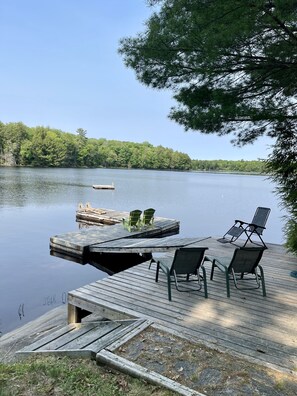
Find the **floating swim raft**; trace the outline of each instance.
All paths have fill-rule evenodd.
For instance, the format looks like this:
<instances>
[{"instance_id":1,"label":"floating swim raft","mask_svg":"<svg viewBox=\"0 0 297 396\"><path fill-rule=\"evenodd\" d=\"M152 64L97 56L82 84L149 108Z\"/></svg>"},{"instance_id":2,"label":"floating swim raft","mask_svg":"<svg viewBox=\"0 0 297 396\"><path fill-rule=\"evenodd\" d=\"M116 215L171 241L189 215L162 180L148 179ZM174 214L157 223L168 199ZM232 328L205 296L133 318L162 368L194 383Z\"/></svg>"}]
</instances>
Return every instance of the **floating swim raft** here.
<instances>
[{"instance_id":1,"label":"floating swim raft","mask_svg":"<svg viewBox=\"0 0 297 396\"><path fill-rule=\"evenodd\" d=\"M99 185L94 184L92 187L95 189L100 189L107 190L105 189L110 190L114 190L115 188L114 184L112 183L111 185L107 185L97 184Z\"/></svg>"},{"instance_id":2,"label":"floating swim raft","mask_svg":"<svg viewBox=\"0 0 297 396\"><path fill-rule=\"evenodd\" d=\"M97 208L93 208L90 203L86 203L86 206L80 203L76 212L76 221L87 224L92 225L112 225L117 224L122 222L123 212L118 212L113 210Z\"/></svg>"},{"instance_id":3,"label":"floating swim raft","mask_svg":"<svg viewBox=\"0 0 297 396\"><path fill-rule=\"evenodd\" d=\"M95 221L97 226L102 225L99 227L92 227L76 231L54 236L50 238L50 249L56 252L64 253L76 257L81 257L90 252L90 246L125 238L161 238L170 235L178 234L180 224L178 220L159 217L155 217L154 225L151 227L146 227L130 232L123 227L121 219L129 216L129 212L118 211L107 209L98 209L92 208L89 203L84 206L81 203L77 213L77 221L81 222L80 216L84 216L84 218L92 216Z\"/></svg>"}]
</instances>

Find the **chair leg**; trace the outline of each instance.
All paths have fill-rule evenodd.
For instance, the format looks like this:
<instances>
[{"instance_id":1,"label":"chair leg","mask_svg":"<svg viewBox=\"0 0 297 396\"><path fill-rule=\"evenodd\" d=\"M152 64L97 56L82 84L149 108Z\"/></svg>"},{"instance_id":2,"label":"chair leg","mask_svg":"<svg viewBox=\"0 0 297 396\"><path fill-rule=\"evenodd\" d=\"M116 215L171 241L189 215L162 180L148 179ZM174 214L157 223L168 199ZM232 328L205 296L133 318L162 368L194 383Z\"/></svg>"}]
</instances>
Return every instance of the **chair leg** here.
<instances>
[{"instance_id":1,"label":"chair leg","mask_svg":"<svg viewBox=\"0 0 297 396\"><path fill-rule=\"evenodd\" d=\"M168 295L168 298L170 302L171 300L171 282L170 273L168 270L166 274L167 278ZM156 263L157 263L156 271L155 282L158 282L159 272L160 268L160 264L158 260Z\"/></svg>"},{"instance_id":2,"label":"chair leg","mask_svg":"<svg viewBox=\"0 0 297 396\"><path fill-rule=\"evenodd\" d=\"M226 284L227 293L227 297L230 298L230 288L229 275L228 270L229 269L225 268L225 272Z\"/></svg>"},{"instance_id":3,"label":"chair leg","mask_svg":"<svg viewBox=\"0 0 297 396\"><path fill-rule=\"evenodd\" d=\"M265 282L264 273L263 269L261 265L258 265L259 269L260 269L261 277L262 289L262 293L265 298L266 295L266 289Z\"/></svg>"},{"instance_id":4,"label":"chair leg","mask_svg":"<svg viewBox=\"0 0 297 396\"><path fill-rule=\"evenodd\" d=\"M170 272L168 271L166 275L167 275L167 279L168 295L168 300L170 301L172 300L171 293L171 283Z\"/></svg>"},{"instance_id":5,"label":"chair leg","mask_svg":"<svg viewBox=\"0 0 297 396\"><path fill-rule=\"evenodd\" d=\"M214 271L215 265L215 260L213 260L212 263L211 271L210 280L213 280Z\"/></svg>"},{"instance_id":6,"label":"chair leg","mask_svg":"<svg viewBox=\"0 0 297 396\"><path fill-rule=\"evenodd\" d=\"M159 273L160 265L158 260L157 262L156 273L155 282L158 282Z\"/></svg>"},{"instance_id":7,"label":"chair leg","mask_svg":"<svg viewBox=\"0 0 297 396\"><path fill-rule=\"evenodd\" d=\"M260 234L257 234L260 239L262 243L264 248L267 249L268 249L267 246L263 240Z\"/></svg>"},{"instance_id":8,"label":"chair leg","mask_svg":"<svg viewBox=\"0 0 297 396\"><path fill-rule=\"evenodd\" d=\"M153 257L150 261L150 263L148 269L150 269L152 264L157 262L155 260Z\"/></svg>"},{"instance_id":9,"label":"chair leg","mask_svg":"<svg viewBox=\"0 0 297 396\"><path fill-rule=\"evenodd\" d=\"M202 265L201 268L203 273L203 277L204 289L205 298L208 298L208 291L207 286L206 271L205 269ZM199 274L198 275L199 277Z\"/></svg>"}]
</instances>

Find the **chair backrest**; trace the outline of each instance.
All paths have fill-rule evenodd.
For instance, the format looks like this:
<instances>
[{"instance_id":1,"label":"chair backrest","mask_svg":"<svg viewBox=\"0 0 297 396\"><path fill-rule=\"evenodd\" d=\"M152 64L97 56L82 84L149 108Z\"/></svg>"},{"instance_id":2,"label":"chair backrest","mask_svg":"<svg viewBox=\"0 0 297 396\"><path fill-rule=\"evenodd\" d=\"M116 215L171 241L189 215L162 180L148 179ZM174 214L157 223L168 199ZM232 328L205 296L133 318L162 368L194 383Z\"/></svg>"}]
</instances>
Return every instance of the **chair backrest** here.
<instances>
[{"instance_id":1,"label":"chair backrest","mask_svg":"<svg viewBox=\"0 0 297 396\"><path fill-rule=\"evenodd\" d=\"M152 223L153 221L155 210L156 209L151 208L147 208L149 209L144 210L143 215L143 223L144 225L148 225Z\"/></svg>"},{"instance_id":2,"label":"chair backrest","mask_svg":"<svg viewBox=\"0 0 297 396\"><path fill-rule=\"evenodd\" d=\"M262 207L258 207L255 212L254 216L251 223L254 224L255 224L261 227L265 227L267 221L271 210L270 208ZM256 230L258 234L262 234L263 232L263 228L253 227L255 226L250 226L251 231L252 231Z\"/></svg>"},{"instance_id":3,"label":"chair backrest","mask_svg":"<svg viewBox=\"0 0 297 396\"><path fill-rule=\"evenodd\" d=\"M242 247L240 248L236 248L233 255L232 259L228 268L229 273L233 269L235 273L254 273L255 269L258 265L262 257L265 248L261 247Z\"/></svg>"},{"instance_id":4,"label":"chair backrest","mask_svg":"<svg viewBox=\"0 0 297 396\"><path fill-rule=\"evenodd\" d=\"M136 226L140 219L140 217L142 213L142 211L140 210L134 210L130 212L129 217L129 222L130 226Z\"/></svg>"},{"instance_id":5,"label":"chair backrest","mask_svg":"<svg viewBox=\"0 0 297 396\"><path fill-rule=\"evenodd\" d=\"M180 248L175 251L175 254L170 271L170 275L175 271L176 274L196 274L203 260L205 251L209 248L205 247L189 248L185 247L184 248Z\"/></svg>"}]
</instances>

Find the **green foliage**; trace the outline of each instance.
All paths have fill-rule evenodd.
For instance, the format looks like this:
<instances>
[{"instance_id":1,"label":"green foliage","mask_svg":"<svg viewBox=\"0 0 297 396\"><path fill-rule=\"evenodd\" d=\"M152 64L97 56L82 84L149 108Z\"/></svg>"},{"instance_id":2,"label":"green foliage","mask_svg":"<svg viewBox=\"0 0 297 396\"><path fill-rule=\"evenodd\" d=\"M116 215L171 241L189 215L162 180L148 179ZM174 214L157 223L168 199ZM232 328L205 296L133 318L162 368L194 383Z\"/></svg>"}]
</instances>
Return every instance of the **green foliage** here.
<instances>
[{"instance_id":1,"label":"green foliage","mask_svg":"<svg viewBox=\"0 0 297 396\"><path fill-rule=\"evenodd\" d=\"M297 2L293 0L149 0L151 6L157 5L157 10L147 21L145 31L132 38L125 38L121 40L119 52L123 55L125 64L134 69L137 77L143 84L159 89L171 89L177 102L177 107L171 109L170 117L185 128L218 135L233 134L233 144L241 145L254 142L259 136L266 135L276 139L273 152L267 162L268 171L278 184L278 191L289 214L286 228L288 247L297 254L297 233L296 165L297 107L296 103L297 83L296 77L297 65Z\"/></svg>"},{"instance_id":2,"label":"green foliage","mask_svg":"<svg viewBox=\"0 0 297 396\"><path fill-rule=\"evenodd\" d=\"M98 167L127 168L184 170L217 171L259 173L264 172L264 163L259 161L193 160L186 154L160 146L156 147L147 142L141 143L125 142L113 140L87 138L83 129L83 136L77 131L77 135L46 127L39 126L35 128L29 128L22 124L6 124L0 123L0 165L14 165L40 167ZM16 143L17 150L11 153L12 141ZM5 162L10 153L10 163Z\"/></svg>"},{"instance_id":3,"label":"green foliage","mask_svg":"<svg viewBox=\"0 0 297 396\"><path fill-rule=\"evenodd\" d=\"M154 394L157 396L166 396L173 395L173 392L168 391L155 386L149 385L141 381L119 373L113 373L101 367L96 366L95 362L80 359L54 358L32 358L22 363L10 364L0 364L0 395L12 396L31 395L45 396L50 395L58 395L62 396L75 395L93 396L98 395L102 396L139 395L147 396Z\"/></svg>"},{"instance_id":4,"label":"green foliage","mask_svg":"<svg viewBox=\"0 0 297 396\"><path fill-rule=\"evenodd\" d=\"M283 206L287 213L287 222L285 226L285 230L287 237L286 244L289 250L297 254L297 133L290 123L286 122L278 127L279 136L273 150L266 163L268 171L272 174L272 178L277 184L276 192L281 197Z\"/></svg>"},{"instance_id":5,"label":"green foliage","mask_svg":"<svg viewBox=\"0 0 297 396\"><path fill-rule=\"evenodd\" d=\"M13 165L41 167L103 167L126 168L159 169L166 169L187 170L191 169L192 161L188 155L162 146L155 147L147 142L141 143L123 142L119 141L102 139L90 139L86 137L86 131L81 128L77 130L77 135L67 133L47 127L39 126L35 128L29 128L21 123L12 123L6 124L0 123L0 165Z\"/></svg>"},{"instance_id":6,"label":"green foliage","mask_svg":"<svg viewBox=\"0 0 297 396\"><path fill-rule=\"evenodd\" d=\"M9 165L17 165L20 161L20 155L21 145L24 140L28 137L28 130L24 124L20 122L16 123L10 123L6 124L0 123L0 155L5 163Z\"/></svg>"},{"instance_id":7,"label":"green foliage","mask_svg":"<svg viewBox=\"0 0 297 396\"><path fill-rule=\"evenodd\" d=\"M273 137L277 136L275 126L286 119L297 121L296 101L293 99L296 94L297 45L296 24L297 8L295 0L163 0L154 2L158 4L158 12L153 13L146 24L146 30L135 37L122 39L119 51L124 57L125 64L135 70L137 78L143 83L154 88L173 90L178 106L171 110L170 117L187 128L208 133L227 134L233 132L235 143L242 144L253 142L259 135L266 134Z\"/></svg>"},{"instance_id":8,"label":"green foliage","mask_svg":"<svg viewBox=\"0 0 297 396\"><path fill-rule=\"evenodd\" d=\"M222 160L192 160L192 169L200 171L221 172L232 172L255 173L266 173L266 167L264 161L246 161L242 160L238 161Z\"/></svg>"}]
</instances>

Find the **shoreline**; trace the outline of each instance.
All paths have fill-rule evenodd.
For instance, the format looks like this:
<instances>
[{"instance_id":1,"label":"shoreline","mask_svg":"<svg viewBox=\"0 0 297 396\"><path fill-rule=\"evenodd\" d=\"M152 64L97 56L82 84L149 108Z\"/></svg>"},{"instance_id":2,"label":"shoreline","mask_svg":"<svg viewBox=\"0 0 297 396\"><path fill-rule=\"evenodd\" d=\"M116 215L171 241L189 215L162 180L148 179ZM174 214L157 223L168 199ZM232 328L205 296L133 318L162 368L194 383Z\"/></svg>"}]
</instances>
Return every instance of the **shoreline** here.
<instances>
[{"instance_id":1,"label":"shoreline","mask_svg":"<svg viewBox=\"0 0 297 396\"><path fill-rule=\"evenodd\" d=\"M17 361L20 359L14 354L19 350L42 338L50 331L56 330L68 324L67 319L67 305L61 305L61 306L54 308L46 313L35 319L7 333L3 334L0 338L0 363L12 363Z\"/></svg>"}]
</instances>

